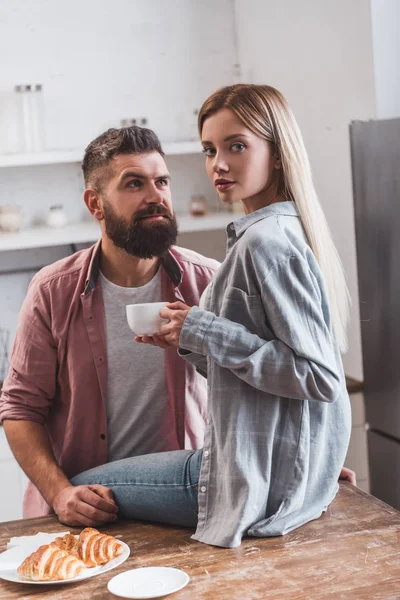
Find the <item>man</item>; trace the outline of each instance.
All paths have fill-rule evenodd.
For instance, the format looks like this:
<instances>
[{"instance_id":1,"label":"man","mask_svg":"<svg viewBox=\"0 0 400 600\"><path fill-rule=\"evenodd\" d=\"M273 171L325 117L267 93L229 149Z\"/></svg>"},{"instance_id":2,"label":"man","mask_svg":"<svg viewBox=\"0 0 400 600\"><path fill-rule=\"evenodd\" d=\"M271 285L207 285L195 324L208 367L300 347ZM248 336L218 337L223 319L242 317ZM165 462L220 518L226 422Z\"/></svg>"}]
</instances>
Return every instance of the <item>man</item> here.
<instances>
[{"instance_id":1,"label":"man","mask_svg":"<svg viewBox=\"0 0 400 600\"><path fill-rule=\"evenodd\" d=\"M46 267L34 277L22 308L8 374L0 402L0 415L12 452L30 480L24 501L24 517L31 517L55 512L63 523L73 526L98 525L116 519L118 510L110 490L102 486L73 486L69 480L78 473L95 466L130 456L186 448L202 448L206 407L206 381L174 351L136 344L126 321L125 306L133 303L181 300L190 305L198 304L201 295L220 264L191 251L176 247L177 226L171 203L170 179L159 140L151 130L137 127L109 130L93 141L86 150L82 166L86 186L84 200L91 214L101 223L101 239L96 245Z\"/></svg>"}]
</instances>

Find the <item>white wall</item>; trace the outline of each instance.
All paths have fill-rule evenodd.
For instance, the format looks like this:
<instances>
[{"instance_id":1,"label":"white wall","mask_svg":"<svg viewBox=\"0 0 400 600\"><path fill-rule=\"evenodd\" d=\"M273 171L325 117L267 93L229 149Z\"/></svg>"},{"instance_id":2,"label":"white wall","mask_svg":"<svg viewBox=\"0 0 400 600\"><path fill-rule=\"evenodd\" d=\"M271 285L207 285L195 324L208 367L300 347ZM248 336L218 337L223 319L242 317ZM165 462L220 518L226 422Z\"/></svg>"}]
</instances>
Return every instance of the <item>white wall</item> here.
<instances>
[{"instance_id":1,"label":"white wall","mask_svg":"<svg viewBox=\"0 0 400 600\"><path fill-rule=\"evenodd\" d=\"M112 0L71 0L64 2L17 0L0 0L0 55L8 58L1 63L0 95L4 103L2 114L7 115L9 134L12 128L12 110L8 96L16 83L40 83L44 84L47 140L49 148L83 147L94 137L109 126L118 126L121 118L148 116L149 123L164 140L188 137L188 122L193 111L213 88L230 82L233 57L229 0L202 0ZM9 137L0 144L9 143Z\"/></svg>"},{"instance_id":2,"label":"white wall","mask_svg":"<svg viewBox=\"0 0 400 600\"><path fill-rule=\"evenodd\" d=\"M111 3L103 0L57 2L21 0L0 0L0 56L7 57L0 66L0 153L18 151L18 114L14 88L15 84L42 83L44 89L46 149L83 148L99 133L112 126L119 126L122 118L145 117L164 142L197 137L193 112L214 88L231 82L234 57L231 0L166 0L115 0ZM0 169L0 204L19 204L23 207L24 228L43 221L49 206L62 203L71 223L87 218L87 212L82 199L83 183L78 163L42 166ZM215 193L206 176L202 155L169 158L175 209L179 213L187 213L190 196L195 193L205 193L211 208L216 208ZM34 271L0 276L0 328L6 327L14 337L19 310ZM0 270L27 265L34 268L54 261L71 252L68 246L32 252L0 253ZM183 242L191 242L206 254L214 253L219 259L224 245L224 232L203 236L183 237Z\"/></svg>"},{"instance_id":3,"label":"white wall","mask_svg":"<svg viewBox=\"0 0 400 600\"><path fill-rule=\"evenodd\" d=\"M119 124L121 118L147 116L150 124L164 140L192 136L191 113L212 90L232 81L232 66L236 59L230 0L116 0L112 3L96 0L58 2L19 0L0 0L0 54L9 58L1 64L0 91L0 153L16 143L16 123L12 89L16 83L44 83L47 145L51 148L82 147L106 127ZM348 126L351 119L367 119L375 116L370 9L367 0L279 0L236 0L239 53L243 81L266 82L282 90L294 108L308 147L316 185L346 269L353 302L350 349L345 358L346 371L355 378L362 377ZM0 202L18 202L24 206L27 225L41 219L50 204L63 202L73 221L85 215L81 198L82 184L78 167L64 166L0 170ZM186 210L190 194L204 189L212 200L199 156L169 161L174 175L174 197L179 212ZM16 275L7 280L8 295L14 311L12 315L0 313L0 323L15 323L20 290L25 288ZM61 250L47 253L49 262L59 257ZM5 282L0 276L0 287L4 290ZM204 238L204 253L209 248Z\"/></svg>"},{"instance_id":4,"label":"white wall","mask_svg":"<svg viewBox=\"0 0 400 600\"><path fill-rule=\"evenodd\" d=\"M376 85L377 117L383 119L400 117L400 0L371 0L371 8L373 43L375 76Z\"/></svg>"},{"instance_id":5,"label":"white wall","mask_svg":"<svg viewBox=\"0 0 400 600\"><path fill-rule=\"evenodd\" d=\"M282 0L278 1L237 0L239 48L243 81L269 84L281 90L291 104L303 133L310 158L316 187L330 225L345 268L353 302L351 326L349 332L350 348L344 359L346 373L356 378L362 378L362 368L352 190L348 127L351 120L374 118L375 108L371 31L369 2L365 0Z\"/></svg>"}]
</instances>

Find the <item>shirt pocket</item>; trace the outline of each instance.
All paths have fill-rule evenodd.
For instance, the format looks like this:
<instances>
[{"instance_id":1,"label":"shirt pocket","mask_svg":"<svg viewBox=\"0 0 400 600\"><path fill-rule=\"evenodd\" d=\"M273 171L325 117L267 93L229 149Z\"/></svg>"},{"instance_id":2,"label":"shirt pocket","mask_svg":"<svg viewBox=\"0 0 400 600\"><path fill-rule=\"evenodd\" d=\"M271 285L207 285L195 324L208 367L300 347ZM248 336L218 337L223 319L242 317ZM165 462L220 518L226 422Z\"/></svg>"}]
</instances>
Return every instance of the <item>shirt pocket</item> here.
<instances>
[{"instance_id":1,"label":"shirt pocket","mask_svg":"<svg viewBox=\"0 0 400 600\"><path fill-rule=\"evenodd\" d=\"M251 332L261 336L266 333L267 328L266 321L266 317L262 303L261 296L257 294L250 295L241 289L233 286L228 286L225 291L222 300L219 316L223 317L240 324L244 326Z\"/></svg>"}]
</instances>

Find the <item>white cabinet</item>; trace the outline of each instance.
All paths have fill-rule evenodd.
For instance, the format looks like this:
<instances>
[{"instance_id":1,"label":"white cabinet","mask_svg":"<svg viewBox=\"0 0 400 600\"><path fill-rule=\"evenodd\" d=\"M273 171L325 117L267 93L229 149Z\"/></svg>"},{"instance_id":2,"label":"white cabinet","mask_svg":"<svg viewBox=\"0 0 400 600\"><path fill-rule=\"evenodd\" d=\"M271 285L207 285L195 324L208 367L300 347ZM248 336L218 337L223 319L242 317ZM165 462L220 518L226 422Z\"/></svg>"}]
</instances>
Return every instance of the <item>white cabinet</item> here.
<instances>
[{"instance_id":1,"label":"white cabinet","mask_svg":"<svg viewBox=\"0 0 400 600\"><path fill-rule=\"evenodd\" d=\"M1 483L0 506L0 521L8 521L22 518L22 508L23 496L27 483L27 479L25 475L14 458L7 442L3 427L0 427L0 479Z\"/></svg>"},{"instance_id":2,"label":"white cabinet","mask_svg":"<svg viewBox=\"0 0 400 600\"><path fill-rule=\"evenodd\" d=\"M362 392L350 393L350 399L352 411L352 429L350 443L345 463L346 466L356 472L357 480L357 486L369 493L369 468L368 459L367 436L367 426L365 422L365 418L364 397Z\"/></svg>"}]
</instances>

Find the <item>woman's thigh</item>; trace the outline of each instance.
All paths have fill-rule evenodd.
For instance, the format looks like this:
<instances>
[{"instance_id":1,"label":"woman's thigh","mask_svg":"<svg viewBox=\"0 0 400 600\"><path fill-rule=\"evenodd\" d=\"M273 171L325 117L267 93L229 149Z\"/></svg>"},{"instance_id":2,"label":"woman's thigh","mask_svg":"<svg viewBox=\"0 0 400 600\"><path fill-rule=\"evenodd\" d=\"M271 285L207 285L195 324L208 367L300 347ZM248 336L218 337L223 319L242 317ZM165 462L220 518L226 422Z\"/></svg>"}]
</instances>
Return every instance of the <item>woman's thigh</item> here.
<instances>
[{"instance_id":1,"label":"woman's thigh","mask_svg":"<svg viewBox=\"0 0 400 600\"><path fill-rule=\"evenodd\" d=\"M163 522L171 524L192 527L197 526L197 515L198 507L197 498L198 484L202 455L202 450L195 451L189 450L181 450L138 456L109 463L86 471L78 475L71 480L74 485L99 484L106 486L112 489L119 508L119 516L123 518Z\"/></svg>"}]
</instances>

